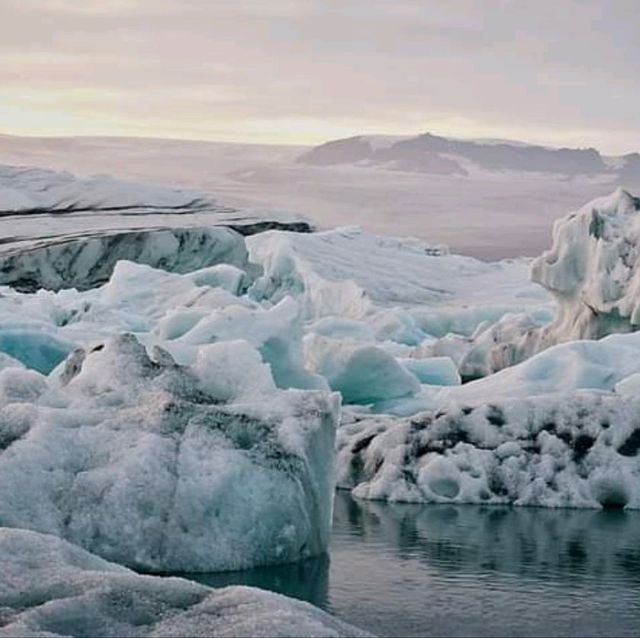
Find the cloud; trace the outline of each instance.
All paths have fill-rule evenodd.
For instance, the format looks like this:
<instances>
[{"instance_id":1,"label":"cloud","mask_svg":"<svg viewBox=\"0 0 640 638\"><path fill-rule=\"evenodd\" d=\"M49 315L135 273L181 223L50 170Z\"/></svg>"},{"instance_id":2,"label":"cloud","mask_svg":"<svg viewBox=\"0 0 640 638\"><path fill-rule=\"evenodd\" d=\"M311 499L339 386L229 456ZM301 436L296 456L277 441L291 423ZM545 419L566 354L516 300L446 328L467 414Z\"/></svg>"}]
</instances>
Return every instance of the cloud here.
<instances>
[{"instance_id":1,"label":"cloud","mask_svg":"<svg viewBox=\"0 0 640 638\"><path fill-rule=\"evenodd\" d=\"M528 139L551 142L572 138L581 146L597 142L612 150L629 150L640 145L640 85L640 42L636 34L637 0L559 0L542 8L538 3L478 0L234 0L4 0L0 5L0 79L5 107L1 125L7 131L64 133L137 132L153 135L223 136L227 139L315 142L341 132L412 132L420 128L438 131L458 123L465 134L506 136L515 132ZM33 118L18 117L21 103Z\"/></svg>"}]
</instances>

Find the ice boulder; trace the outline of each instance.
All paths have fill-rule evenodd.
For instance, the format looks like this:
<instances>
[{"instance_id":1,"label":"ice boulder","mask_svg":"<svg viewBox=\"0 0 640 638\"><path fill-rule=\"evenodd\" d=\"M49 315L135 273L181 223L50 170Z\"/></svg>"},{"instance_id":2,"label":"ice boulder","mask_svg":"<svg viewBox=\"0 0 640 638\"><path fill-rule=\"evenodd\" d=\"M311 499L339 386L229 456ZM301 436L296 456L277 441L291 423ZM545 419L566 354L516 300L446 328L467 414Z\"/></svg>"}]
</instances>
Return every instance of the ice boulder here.
<instances>
[{"instance_id":1,"label":"ice boulder","mask_svg":"<svg viewBox=\"0 0 640 638\"><path fill-rule=\"evenodd\" d=\"M351 340L340 340L309 333L304 340L305 360L307 367L326 379L331 389L341 392L344 403L367 404L374 404L388 400L409 396L420 391L420 383L415 376L382 349L374 345Z\"/></svg>"},{"instance_id":2,"label":"ice boulder","mask_svg":"<svg viewBox=\"0 0 640 638\"><path fill-rule=\"evenodd\" d=\"M353 319L361 319L372 309L372 303L365 290L350 278L336 277L334 273L319 272L309 255L296 250L299 238L296 234L270 231L247 239L251 260L262 267L264 273L253 284L249 293L255 299L276 302L287 296L299 297L306 318L315 319L327 316L340 316ZM312 240L310 245L318 244Z\"/></svg>"},{"instance_id":3,"label":"ice boulder","mask_svg":"<svg viewBox=\"0 0 640 638\"><path fill-rule=\"evenodd\" d=\"M417 378L422 384L446 386L460 385L461 381L460 375L456 366L452 359L448 357L430 357L426 358L399 358L398 362Z\"/></svg>"},{"instance_id":4,"label":"ice boulder","mask_svg":"<svg viewBox=\"0 0 640 638\"><path fill-rule=\"evenodd\" d=\"M524 361L540 349L541 325L527 313L507 313L494 323L489 321L479 324L473 334L469 337L457 334L449 334L432 342L426 342L417 349L416 356L420 357L439 356L446 355L456 362L461 378L466 381L484 377Z\"/></svg>"},{"instance_id":5,"label":"ice boulder","mask_svg":"<svg viewBox=\"0 0 640 638\"><path fill-rule=\"evenodd\" d=\"M120 335L88 351L77 350L67 359L63 372L50 382L34 371L8 367L0 373L0 526L30 529L59 536L105 558L146 571L211 571L241 569L257 565L292 561L324 552L329 541L334 481L334 439L339 407L337 395L314 391L276 391L258 357L245 343L205 348L193 368L176 365L168 354L156 348L151 358L133 335ZM215 379L234 356L250 363L250 370L261 370L262 379L249 394L241 391L239 378Z\"/></svg>"},{"instance_id":6,"label":"ice boulder","mask_svg":"<svg viewBox=\"0 0 640 638\"><path fill-rule=\"evenodd\" d=\"M563 343L548 348L517 365L507 368L489 376L460 386L442 389L441 406L450 403L464 403L474 405L486 402L488 397L494 399L523 398L546 394L587 390L602 392L612 392L616 384L630 375L640 371L640 333L610 335L597 341L586 340Z\"/></svg>"},{"instance_id":7,"label":"ice boulder","mask_svg":"<svg viewBox=\"0 0 640 638\"><path fill-rule=\"evenodd\" d=\"M193 327L182 335L172 346L191 347L222 341L240 339L245 340L258 350L263 360L269 364L277 386L281 388L328 389L327 383L317 374L308 371L304 366L302 346L303 328L300 305L290 297L286 297L278 303L266 309L258 305L250 306L240 302L231 304L202 317Z\"/></svg>"},{"instance_id":8,"label":"ice boulder","mask_svg":"<svg viewBox=\"0 0 640 638\"><path fill-rule=\"evenodd\" d=\"M614 332L627 332L635 330L640 326L640 200L621 189L608 196L594 200L579 210L559 220L553 226L553 247L534 261L531 268L532 280L541 284L553 294L557 302L556 318L543 334L543 344L579 339L596 339Z\"/></svg>"},{"instance_id":9,"label":"ice boulder","mask_svg":"<svg viewBox=\"0 0 640 638\"><path fill-rule=\"evenodd\" d=\"M510 504L530 506L640 509L640 398L588 392L574 393L495 401L476 406L460 406L403 419L376 417L356 419L340 428L338 444L338 486L352 490L355 497L380 500L439 503Z\"/></svg>"},{"instance_id":10,"label":"ice boulder","mask_svg":"<svg viewBox=\"0 0 640 638\"><path fill-rule=\"evenodd\" d=\"M212 589L181 578L164 578L140 575L124 567L109 562L54 536L18 529L0 528L0 637L39 636L114 636L149 637L173 636L254 636L259 637L318 636L329 637L370 635L308 604L255 588L239 587Z\"/></svg>"}]
</instances>

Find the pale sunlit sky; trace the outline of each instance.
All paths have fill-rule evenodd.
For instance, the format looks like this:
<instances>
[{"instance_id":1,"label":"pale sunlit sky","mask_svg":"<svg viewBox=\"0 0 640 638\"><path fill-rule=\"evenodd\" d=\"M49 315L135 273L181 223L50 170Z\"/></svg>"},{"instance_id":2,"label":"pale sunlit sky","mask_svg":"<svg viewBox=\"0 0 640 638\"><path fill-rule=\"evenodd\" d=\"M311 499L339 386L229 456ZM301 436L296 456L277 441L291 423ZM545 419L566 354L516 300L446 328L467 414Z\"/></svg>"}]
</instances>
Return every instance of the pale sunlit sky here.
<instances>
[{"instance_id":1,"label":"pale sunlit sky","mask_svg":"<svg viewBox=\"0 0 640 638\"><path fill-rule=\"evenodd\" d=\"M609 154L640 150L640 0L160 0L0 0L0 133L32 135L134 135L232 141L309 144L360 133L406 134L427 131L464 137L502 137L556 145L596 146Z\"/></svg>"}]
</instances>

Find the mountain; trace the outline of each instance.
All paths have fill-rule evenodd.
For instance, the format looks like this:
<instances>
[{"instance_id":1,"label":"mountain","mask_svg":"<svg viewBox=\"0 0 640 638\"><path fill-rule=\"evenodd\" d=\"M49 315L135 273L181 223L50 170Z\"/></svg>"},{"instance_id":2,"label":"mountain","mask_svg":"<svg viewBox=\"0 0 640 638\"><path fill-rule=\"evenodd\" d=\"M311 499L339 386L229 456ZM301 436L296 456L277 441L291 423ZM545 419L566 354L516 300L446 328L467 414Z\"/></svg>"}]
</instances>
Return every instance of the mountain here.
<instances>
[{"instance_id":1,"label":"mountain","mask_svg":"<svg viewBox=\"0 0 640 638\"><path fill-rule=\"evenodd\" d=\"M476 170L496 172L505 170L538 173L551 173L572 176L593 176L606 174L626 179L640 178L640 154L634 153L618 158L607 158L594 148L554 148L500 140L465 140L453 139L426 133L412 137L389 139L382 141L374 136L358 136L328 142L305 152L296 159L299 163L320 166L348 164L422 173L465 176Z\"/></svg>"}]
</instances>

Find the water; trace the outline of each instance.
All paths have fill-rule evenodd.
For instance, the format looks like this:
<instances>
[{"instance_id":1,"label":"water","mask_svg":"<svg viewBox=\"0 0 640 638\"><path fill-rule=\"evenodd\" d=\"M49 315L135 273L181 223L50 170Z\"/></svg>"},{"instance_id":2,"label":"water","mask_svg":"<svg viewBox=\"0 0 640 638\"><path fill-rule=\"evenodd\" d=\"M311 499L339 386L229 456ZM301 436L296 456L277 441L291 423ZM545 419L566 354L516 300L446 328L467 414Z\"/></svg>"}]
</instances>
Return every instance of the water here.
<instances>
[{"instance_id":1,"label":"water","mask_svg":"<svg viewBox=\"0 0 640 638\"><path fill-rule=\"evenodd\" d=\"M223 574L199 575L196 580L214 586L240 584L262 587L308 601L348 621L382 636L640 636L640 512L565 510L456 506L425 506L356 502L346 492L337 493L331 555L302 563Z\"/></svg>"}]
</instances>

